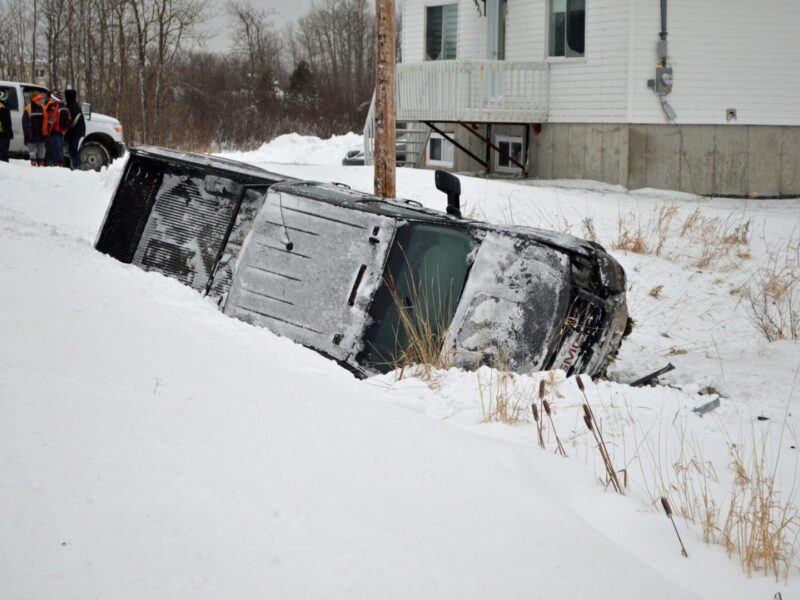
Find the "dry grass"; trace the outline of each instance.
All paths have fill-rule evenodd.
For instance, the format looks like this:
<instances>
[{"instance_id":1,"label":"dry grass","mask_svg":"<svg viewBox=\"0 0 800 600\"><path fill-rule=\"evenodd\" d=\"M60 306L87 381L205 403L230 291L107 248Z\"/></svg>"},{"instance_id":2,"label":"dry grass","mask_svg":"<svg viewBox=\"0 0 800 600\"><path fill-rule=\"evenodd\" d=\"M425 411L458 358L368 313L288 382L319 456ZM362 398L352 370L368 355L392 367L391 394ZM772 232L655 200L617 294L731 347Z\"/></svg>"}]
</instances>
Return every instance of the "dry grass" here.
<instances>
[{"instance_id":1,"label":"dry grass","mask_svg":"<svg viewBox=\"0 0 800 600\"><path fill-rule=\"evenodd\" d=\"M450 321L448 317L450 306L450 298L432 298L428 296L428 287L412 279L408 306L398 292L393 282L388 284L392 299L398 313L400 330L406 341L403 345L399 342L400 332L396 332L396 350L391 364L399 373L398 378L402 378L409 367L414 376L430 381L436 371L449 369L453 364L453 352L444 350L444 342L447 337Z\"/></svg>"},{"instance_id":2,"label":"dry grass","mask_svg":"<svg viewBox=\"0 0 800 600\"><path fill-rule=\"evenodd\" d=\"M715 527L712 531L718 535L710 541L724 545L730 555L737 554L743 568L748 575L758 572L776 577L787 576L794 562L796 540L800 532L800 513L792 500L793 493L787 498L782 498L775 485L775 468L767 462L767 445L766 438L759 444L754 440L749 452L734 444L730 444L731 466L735 474L727 509L727 514L721 529Z\"/></svg>"},{"instance_id":3,"label":"dry grass","mask_svg":"<svg viewBox=\"0 0 800 600\"><path fill-rule=\"evenodd\" d=\"M699 208L696 208L685 220L680 229L680 237L684 237L691 231L695 230L700 222L705 219L705 218Z\"/></svg>"},{"instance_id":4,"label":"dry grass","mask_svg":"<svg viewBox=\"0 0 800 600\"><path fill-rule=\"evenodd\" d=\"M506 424L530 423L530 400L533 396L528 389L519 389L516 375L508 370L498 369L486 369L476 371L478 388L484 423L493 422L498 422Z\"/></svg>"},{"instance_id":5,"label":"dry grass","mask_svg":"<svg viewBox=\"0 0 800 600\"><path fill-rule=\"evenodd\" d=\"M638 225L630 226L620 219L618 225L619 231L617 239L613 243L614 249L627 251L639 254L646 254L650 253L649 247L646 242L642 228Z\"/></svg>"},{"instance_id":6,"label":"dry grass","mask_svg":"<svg viewBox=\"0 0 800 600\"><path fill-rule=\"evenodd\" d=\"M585 217L582 222L583 237L588 240L594 242L598 242L598 237L594 223L593 218L589 217Z\"/></svg>"},{"instance_id":7,"label":"dry grass","mask_svg":"<svg viewBox=\"0 0 800 600\"><path fill-rule=\"evenodd\" d=\"M664 286L662 285L658 285L654 287L648 292L648 295L656 299L660 298L661 294L662 291Z\"/></svg>"},{"instance_id":8,"label":"dry grass","mask_svg":"<svg viewBox=\"0 0 800 600\"><path fill-rule=\"evenodd\" d=\"M785 340L800 341L800 243L790 241L785 250L771 257L767 265L756 273L750 285L745 291L744 295L749 304L751 319L759 331L768 341Z\"/></svg>"},{"instance_id":9,"label":"dry grass","mask_svg":"<svg viewBox=\"0 0 800 600\"><path fill-rule=\"evenodd\" d=\"M672 205L661 205L647 219L636 213L619 217L617 236L611 243L612 248L634 253L664 256L671 259L688 258L692 266L703 269L726 259L730 261L727 267L736 267L751 257L749 249L752 220L735 212L723 218L706 216L698 207L680 223L675 223L679 207ZM698 248L699 250L686 255L687 248Z\"/></svg>"},{"instance_id":10,"label":"dry grass","mask_svg":"<svg viewBox=\"0 0 800 600\"><path fill-rule=\"evenodd\" d=\"M697 207L684 221L678 231L681 238L689 238L700 245L701 251L694 261L694 266L701 268L706 268L724 258L735 258L733 266L737 266L741 261L749 259L751 255L748 249L752 223L750 218L746 218L742 215L733 213L724 218L718 217L709 217L703 214Z\"/></svg>"},{"instance_id":11,"label":"dry grass","mask_svg":"<svg viewBox=\"0 0 800 600\"><path fill-rule=\"evenodd\" d=\"M702 248L701 253L695 264L698 268L706 268L721 259L732 256L741 261L749 257L749 253L741 247L746 248L749 243L749 239L751 223L750 218L739 223L732 223L728 220L710 219L701 231Z\"/></svg>"},{"instance_id":12,"label":"dry grass","mask_svg":"<svg viewBox=\"0 0 800 600\"><path fill-rule=\"evenodd\" d=\"M704 542L723 546L730 556L736 556L747 575L758 573L784 579L797 567L796 541L800 533L800 512L795 503L795 481L785 495L779 491L775 481L781 452L770 461L769 448L781 446L783 434L775 445L767 432L758 440L754 430L748 444L728 442L730 487L727 493L721 483L715 466L703 456L701 445L696 438L687 437L683 426L679 420L672 426L676 428L678 456L670 462L665 456L668 441L661 438L661 432L650 432L637 441L636 452L631 462L638 464L644 486L653 504L657 506L662 496L668 498L677 515L702 528ZM651 435L658 435L654 447Z\"/></svg>"},{"instance_id":13,"label":"dry grass","mask_svg":"<svg viewBox=\"0 0 800 600\"><path fill-rule=\"evenodd\" d=\"M678 211L678 207L674 205L663 205L653 211L648 220L643 220L640 215L620 216L618 220L618 235L611 245L616 249L641 254L653 254L659 257L664 250L665 245L670 236L670 227Z\"/></svg>"}]
</instances>

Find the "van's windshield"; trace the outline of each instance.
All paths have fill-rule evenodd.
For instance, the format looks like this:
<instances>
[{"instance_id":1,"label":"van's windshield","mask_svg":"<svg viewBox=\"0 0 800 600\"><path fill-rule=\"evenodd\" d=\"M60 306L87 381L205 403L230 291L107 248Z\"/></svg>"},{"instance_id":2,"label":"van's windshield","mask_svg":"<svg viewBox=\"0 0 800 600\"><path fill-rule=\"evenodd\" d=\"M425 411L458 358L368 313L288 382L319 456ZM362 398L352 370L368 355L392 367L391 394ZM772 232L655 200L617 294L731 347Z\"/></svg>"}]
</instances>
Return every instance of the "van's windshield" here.
<instances>
[{"instance_id":1,"label":"van's windshield","mask_svg":"<svg viewBox=\"0 0 800 600\"><path fill-rule=\"evenodd\" d=\"M428 353L438 354L460 299L471 264L476 241L465 231L444 226L416 223L409 223L398 228L388 260L383 283L376 293L369 313L372 320L364 339L364 348L357 360L385 373L401 362L424 362Z\"/></svg>"}]
</instances>

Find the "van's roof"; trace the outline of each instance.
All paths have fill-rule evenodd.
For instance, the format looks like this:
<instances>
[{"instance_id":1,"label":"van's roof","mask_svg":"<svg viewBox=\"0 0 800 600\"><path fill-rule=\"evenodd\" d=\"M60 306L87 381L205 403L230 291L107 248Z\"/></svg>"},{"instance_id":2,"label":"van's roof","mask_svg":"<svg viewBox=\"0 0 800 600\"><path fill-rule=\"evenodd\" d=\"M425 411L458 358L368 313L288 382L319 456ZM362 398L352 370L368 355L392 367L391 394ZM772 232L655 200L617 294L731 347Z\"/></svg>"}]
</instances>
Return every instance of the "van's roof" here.
<instances>
[{"instance_id":1,"label":"van's roof","mask_svg":"<svg viewBox=\"0 0 800 600\"><path fill-rule=\"evenodd\" d=\"M14 85L34 87L43 88L49 90L48 86L42 84L23 82L10 81L0 80L0 85L8 86L9 85Z\"/></svg>"}]
</instances>

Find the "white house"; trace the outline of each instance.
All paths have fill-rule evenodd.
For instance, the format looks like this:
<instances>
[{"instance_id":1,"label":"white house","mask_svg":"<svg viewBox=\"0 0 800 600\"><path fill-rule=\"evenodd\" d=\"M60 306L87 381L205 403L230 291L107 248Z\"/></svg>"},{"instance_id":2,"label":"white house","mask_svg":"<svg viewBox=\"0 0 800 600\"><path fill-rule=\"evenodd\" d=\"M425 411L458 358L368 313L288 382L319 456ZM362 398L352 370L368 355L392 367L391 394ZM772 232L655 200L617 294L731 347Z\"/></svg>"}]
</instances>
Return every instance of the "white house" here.
<instances>
[{"instance_id":1,"label":"white house","mask_svg":"<svg viewBox=\"0 0 800 600\"><path fill-rule=\"evenodd\" d=\"M411 128L421 123L433 128L424 162L462 170L519 172L528 177L596 179L629 187L660 187L706 194L780 196L800 193L800 0L453 0L402 0L402 60L397 69L397 120Z\"/></svg>"}]
</instances>

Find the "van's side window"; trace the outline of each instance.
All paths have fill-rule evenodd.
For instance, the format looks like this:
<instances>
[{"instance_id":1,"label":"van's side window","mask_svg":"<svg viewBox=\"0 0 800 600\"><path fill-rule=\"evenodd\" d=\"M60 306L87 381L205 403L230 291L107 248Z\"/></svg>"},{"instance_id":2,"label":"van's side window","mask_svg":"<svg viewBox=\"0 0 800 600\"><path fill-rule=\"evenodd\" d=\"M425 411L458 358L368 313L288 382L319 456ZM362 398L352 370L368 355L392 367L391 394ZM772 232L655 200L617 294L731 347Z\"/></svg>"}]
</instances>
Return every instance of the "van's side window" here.
<instances>
[{"instance_id":1,"label":"van's side window","mask_svg":"<svg viewBox=\"0 0 800 600\"><path fill-rule=\"evenodd\" d=\"M6 106L11 110L19 110L19 106L16 87L11 86L0 86L0 90L6 91L7 95L5 102Z\"/></svg>"}]
</instances>

